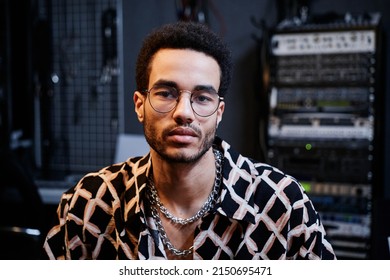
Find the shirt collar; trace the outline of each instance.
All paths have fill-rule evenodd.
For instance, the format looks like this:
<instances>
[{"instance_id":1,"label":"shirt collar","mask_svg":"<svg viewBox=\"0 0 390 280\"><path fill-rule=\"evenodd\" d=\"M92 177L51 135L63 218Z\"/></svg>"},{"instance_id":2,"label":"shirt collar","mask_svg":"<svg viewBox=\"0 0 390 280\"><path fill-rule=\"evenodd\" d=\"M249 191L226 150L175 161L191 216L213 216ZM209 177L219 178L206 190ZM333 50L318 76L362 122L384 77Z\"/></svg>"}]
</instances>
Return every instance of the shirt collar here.
<instances>
[{"instance_id":1,"label":"shirt collar","mask_svg":"<svg viewBox=\"0 0 390 280\"><path fill-rule=\"evenodd\" d=\"M217 206L217 211L221 214L233 219L246 221L255 224L255 215L256 213L253 192L245 192L248 188L253 187L253 182L254 178L252 174L253 168L252 163L248 158L244 157L237 152L226 142L217 137L214 144L222 149L224 157L223 170L223 181L221 189L220 203Z\"/></svg>"}]
</instances>

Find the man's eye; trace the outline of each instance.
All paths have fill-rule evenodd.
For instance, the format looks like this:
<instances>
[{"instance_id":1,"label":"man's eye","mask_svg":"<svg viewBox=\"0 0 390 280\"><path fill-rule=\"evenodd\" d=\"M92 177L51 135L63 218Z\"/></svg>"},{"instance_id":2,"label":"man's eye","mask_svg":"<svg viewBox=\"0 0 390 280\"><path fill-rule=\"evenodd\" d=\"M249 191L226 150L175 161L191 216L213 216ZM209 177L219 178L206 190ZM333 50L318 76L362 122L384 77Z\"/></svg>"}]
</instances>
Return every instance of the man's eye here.
<instances>
[{"instance_id":1,"label":"man's eye","mask_svg":"<svg viewBox=\"0 0 390 280\"><path fill-rule=\"evenodd\" d=\"M157 88L156 88L152 91L152 95L159 98L169 99L173 99L177 98L177 93L173 88L159 87Z\"/></svg>"},{"instance_id":2,"label":"man's eye","mask_svg":"<svg viewBox=\"0 0 390 280\"><path fill-rule=\"evenodd\" d=\"M210 94L198 94L193 96L193 101L199 103L204 103L213 102L213 99Z\"/></svg>"},{"instance_id":3,"label":"man's eye","mask_svg":"<svg viewBox=\"0 0 390 280\"><path fill-rule=\"evenodd\" d=\"M154 94L161 97L169 97L173 95L172 92L168 91L164 91L160 90L162 91L158 91Z\"/></svg>"}]
</instances>

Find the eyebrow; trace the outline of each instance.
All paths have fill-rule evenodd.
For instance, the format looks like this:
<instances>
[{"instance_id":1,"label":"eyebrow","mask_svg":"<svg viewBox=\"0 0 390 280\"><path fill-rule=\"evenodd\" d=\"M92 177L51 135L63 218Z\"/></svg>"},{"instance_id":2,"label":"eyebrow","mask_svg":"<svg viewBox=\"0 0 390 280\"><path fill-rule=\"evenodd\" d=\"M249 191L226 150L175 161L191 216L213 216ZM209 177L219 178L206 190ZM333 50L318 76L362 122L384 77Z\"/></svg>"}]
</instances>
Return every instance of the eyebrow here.
<instances>
[{"instance_id":1,"label":"eyebrow","mask_svg":"<svg viewBox=\"0 0 390 280\"><path fill-rule=\"evenodd\" d=\"M161 80L158 80L155 84L154 82L153 86L169 86L177 88L177 83L173 81L160 79Z\"/></svg>"},{"instance_id":2,"label":"eyebrow","mask_svg":"<svg viewBox=\"0 0 390 280\"><path fill-rule=\"evenodd\" d=\"M168 80L161 79L159 80L152 85L155 86L168 86L178 88L178 86L176 82ZM212 86L210 85L196 85L192 90L192 91L197 90L212 90L216 92L218 91Z\"/></svg>"}]
</instances>

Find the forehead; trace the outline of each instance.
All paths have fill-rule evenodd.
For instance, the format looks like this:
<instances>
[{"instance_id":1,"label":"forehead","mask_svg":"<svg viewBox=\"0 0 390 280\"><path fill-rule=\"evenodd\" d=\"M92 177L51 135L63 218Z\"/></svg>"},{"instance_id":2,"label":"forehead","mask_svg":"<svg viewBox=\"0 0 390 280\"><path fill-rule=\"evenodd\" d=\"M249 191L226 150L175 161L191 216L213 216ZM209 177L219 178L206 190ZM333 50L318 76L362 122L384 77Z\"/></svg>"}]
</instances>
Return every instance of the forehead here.
<instances>
[{"instance_id":1,"label":"forehead","mask_svg":"<svg viewBox=\"0 0 390 280\"><path fill-rule=\"evenodd\" d=\"M160 49L154 56L151 62L151 69L149 79L149 86L152 86L156 81L165 80L175 82L179 86L185 88L192 87L198 85L212 85L217 91L219 86L221 74L220 68L216 60L212 57L200 52L189 49Z\"/></svg>"}]
</instances>

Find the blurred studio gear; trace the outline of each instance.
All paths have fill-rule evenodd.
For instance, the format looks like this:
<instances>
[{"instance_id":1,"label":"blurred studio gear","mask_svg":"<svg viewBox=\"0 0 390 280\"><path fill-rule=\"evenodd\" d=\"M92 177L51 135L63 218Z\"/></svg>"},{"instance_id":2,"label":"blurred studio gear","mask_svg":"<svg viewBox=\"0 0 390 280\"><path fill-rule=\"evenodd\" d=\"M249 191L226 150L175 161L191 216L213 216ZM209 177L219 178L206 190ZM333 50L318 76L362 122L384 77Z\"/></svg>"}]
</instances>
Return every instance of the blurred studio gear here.
<instances>
[{"instance_id":1,"label":"blurred studio gear","mask_svg":"<svg viewBox=\"0 0 390 280\"><path fill-rule=\"evenodd\" d=\"M111 81L111 77L118 74L117 49L117 21L116 10L112 8L109 8L102 12L102 18L101 22L102 26L102 41L103 63L101 76L99 82L102 83L108 83Z\"/></svg>"},{"instance_id":2,"label":"blurred studio gear","mask_svg":"<svg viewBox=\"0 0 390 280\"><path fill-rule=\"evenodd\" d=\"M207 23L205 2L208 2L205 0L176 0L176 7L178 19L181 21L192 21L194 22Z\"/></svg>"},{"instance_id":3,"label":"blurred studio gear","mask_svg":"<svg viewBox=\"0 0 390 280\"><path fill-rule=\"evenodd\" d=\"M319 17L311 17L310 21L298 24L285 21L272 30L268 44L270 77L265 82L268 86L268 127L265 131L268 161L293 175L302 183L320 214L338 259L371 259L371 247L376 242L372 230L377 221L373 212L375 197L382 185L383 148L384 92L383 88L382 47L381 16L377 13L352 18L348 15L329 18L327 23L322 16L320 23L313 20Z\"/></svg>"}]
</instances>

